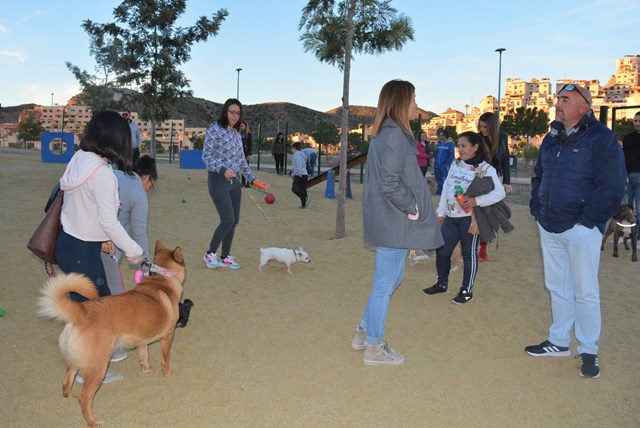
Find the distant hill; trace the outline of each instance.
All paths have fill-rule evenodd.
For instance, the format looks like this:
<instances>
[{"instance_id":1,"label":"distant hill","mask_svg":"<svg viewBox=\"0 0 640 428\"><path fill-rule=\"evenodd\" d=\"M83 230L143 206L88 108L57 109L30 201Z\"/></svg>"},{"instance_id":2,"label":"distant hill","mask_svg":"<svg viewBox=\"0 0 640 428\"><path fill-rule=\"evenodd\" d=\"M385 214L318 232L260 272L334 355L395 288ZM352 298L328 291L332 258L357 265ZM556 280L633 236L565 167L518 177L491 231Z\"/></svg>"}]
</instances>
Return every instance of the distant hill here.
<instances>
[{"instance_id":1,"label":"distant hill","mask_svg":"<svg viewBox=\"0 0 640 428\"><path fill-rule=\"evenodd\" d=\"M312 133L317 123L324 121L340 126L341 106L326 112L317 111L303 106L285 102L273 102L250 105L244 105L245 113L245 118L251 127L254 138L258 138L258 129L263 137L274 137L278 131L285 133L287 125L290 134L298 132L308 134ZM170 117L176 119L185 119L185 127L208 127L218 117L222 104L204 99L193 97L184 97L177 102L170 112ZM361 122L370 123L375 113L375 107L361 106L350 106L350 128L355 129ZM0 122L17 122L21 111L34 108L35 104L25 104L20 106L4 107L0 110ZM72 105L82 104L82 95L78 94L70 99L67 104ZM418 114L422 114L423 120L428 121L436 115L432 112L420 110ZM141 111L141 106L134 101L126 104L131 111Z\"/></svg>"},{"instance_id":2,"label":"distant hill","mask_svg":"<svg viewBox=\"0 0 640 428\"><path fill-rule=\"evenodd\" d=\"M376 109L375 107L363 106L357 106L353 105L349 107L349 113L350 117L359 118L371 118L375 115ZM438 115L433 112L423 110L418 107L417 117L421 115L423 120L428 123L433 117L438 117ZM340 106L326 112L327 114L331 114L335 115L340 116L342 111L342 107Z\"/></svg>"},{"instance_id":3,"label":"distant hill","mask_svg":"<svg viewBox=\"0 0 640 428\"><path fill-rule=\"evenodd\" d=\"M0 109L0 123L17 123L20 115L23 110L33 109L35 106L35 104L24 104L16 106L6 106L8 107L2 106Z\"/></svg>"}]
</instances>

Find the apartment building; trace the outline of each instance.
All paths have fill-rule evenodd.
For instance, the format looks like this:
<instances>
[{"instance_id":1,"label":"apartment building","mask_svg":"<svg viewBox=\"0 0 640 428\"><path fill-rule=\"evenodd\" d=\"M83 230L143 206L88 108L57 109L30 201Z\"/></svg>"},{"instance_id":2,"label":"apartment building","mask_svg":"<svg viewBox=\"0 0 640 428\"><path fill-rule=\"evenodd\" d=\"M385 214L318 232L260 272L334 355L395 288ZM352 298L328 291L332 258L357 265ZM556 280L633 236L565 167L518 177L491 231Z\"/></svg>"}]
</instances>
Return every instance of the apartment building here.
<instances>
[{"instance_id":1,"label":"apartment building","mask_svg":"<svg viewBox=\"0 0 640 428\"><path fill-rule=\"evenodd\" d=\"M616 67L615 80L617 84L627 85L631 87L635 87L640 86L640 55L627 55L624 57L616 60Z\"/></svg>"},{"instance_id":2,"label":"apartment building","mask_svg":"<svg viewBox=\"0 0 640 428\"><path fill-rule=\"evenodd\" d=\"M502 117L510 111L521 107L528 108L536 108L547 111L553 104L552 82L547 77L540 79L531 79L531 81L526 81L520 78L506 78L506 86L505 95L500 104L500 116Z\"/></svg>"}]
</instances>

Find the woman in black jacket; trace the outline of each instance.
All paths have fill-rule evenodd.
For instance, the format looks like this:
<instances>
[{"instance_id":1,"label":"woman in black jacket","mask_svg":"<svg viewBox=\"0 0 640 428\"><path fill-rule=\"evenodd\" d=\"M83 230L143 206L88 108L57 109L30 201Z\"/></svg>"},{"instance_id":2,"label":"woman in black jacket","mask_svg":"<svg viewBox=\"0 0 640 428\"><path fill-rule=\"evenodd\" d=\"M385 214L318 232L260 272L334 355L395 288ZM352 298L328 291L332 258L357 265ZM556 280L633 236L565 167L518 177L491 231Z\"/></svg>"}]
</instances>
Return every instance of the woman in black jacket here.
<instances>
[{"instance_id":1,"label":"woman in black jacket","mask_svg":"<svg viewBox=\"0 0 640 428\"><path fill-rule=\"evenodd\" d=\"M507 140L507 134L499 132L499 127L498 120L495 114L491 112L486 112L480 116L478 124L478 131L484 138L487 145L490 149L491 158L490 163L497 171L499 176L502 177L502 181L504 189L508 193L512 191L512 187L510 183L510 155ZM486 249L488 242L480 241L480 250L477 258L481 261L489 261Z\"/></svg>"}]
</instances>

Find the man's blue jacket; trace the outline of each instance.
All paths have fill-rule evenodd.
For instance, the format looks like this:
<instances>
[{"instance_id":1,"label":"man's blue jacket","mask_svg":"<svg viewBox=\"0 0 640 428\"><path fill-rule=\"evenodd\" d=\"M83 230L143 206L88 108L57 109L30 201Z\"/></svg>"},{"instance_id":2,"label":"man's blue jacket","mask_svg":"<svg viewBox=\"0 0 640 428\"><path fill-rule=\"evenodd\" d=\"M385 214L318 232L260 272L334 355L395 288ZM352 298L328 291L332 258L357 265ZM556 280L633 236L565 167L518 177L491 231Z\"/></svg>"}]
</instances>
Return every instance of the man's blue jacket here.
<instances>
[{"instance_id":1,"label":"man's blue jacket","mask_svg":"<svg viewBox=\"0 0 640 428\"><path fill-rule=\"evenodd\" d=\"M591 109L574 128L566 131L560 122L554 121L551 125L552 129L545 137L540 147L531 182L531 192L530 211L540 226L550 233L561 233L571 228L578 223L589 228L597 227L603 232L607 220L615 213L623 198L627 178L623 153L615 133L597 121Z\"/></svg>"}]
</instances>

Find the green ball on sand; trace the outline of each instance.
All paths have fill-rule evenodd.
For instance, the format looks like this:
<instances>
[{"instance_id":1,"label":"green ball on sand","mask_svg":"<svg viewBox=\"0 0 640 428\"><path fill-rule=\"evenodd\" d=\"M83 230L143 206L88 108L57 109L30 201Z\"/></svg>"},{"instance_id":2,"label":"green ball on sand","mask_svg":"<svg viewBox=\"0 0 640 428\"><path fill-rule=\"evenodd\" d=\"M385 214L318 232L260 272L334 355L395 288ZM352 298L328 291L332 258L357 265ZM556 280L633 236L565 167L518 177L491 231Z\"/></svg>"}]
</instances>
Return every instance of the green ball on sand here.
<instances>
[{"instance_id":1,"label":"green ball on sand","mask_svg":"<svg viewBox=\"0 0 640 428\"><path fill-rule=\"evenodd\" d=\"M186 203L186 199L182 199L182 202L183 204Z\"/></svg>"}]
</instances>

